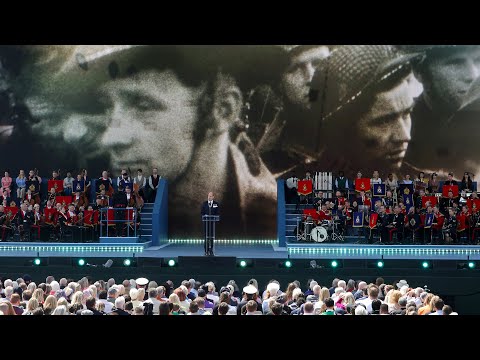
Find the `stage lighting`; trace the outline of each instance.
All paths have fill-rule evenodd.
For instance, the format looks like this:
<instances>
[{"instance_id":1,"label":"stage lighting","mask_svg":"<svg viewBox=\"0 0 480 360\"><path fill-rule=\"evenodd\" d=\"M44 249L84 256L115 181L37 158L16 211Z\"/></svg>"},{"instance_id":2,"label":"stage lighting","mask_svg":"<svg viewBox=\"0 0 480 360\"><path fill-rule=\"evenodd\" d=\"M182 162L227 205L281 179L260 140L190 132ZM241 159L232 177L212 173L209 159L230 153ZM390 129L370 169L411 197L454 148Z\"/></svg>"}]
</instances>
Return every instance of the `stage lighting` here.
<instances>
[{"instance_id":1,"label":"stage lighting","mask_svg":"<svg viewBox=\"0 0 480 360\"><path fill-rule=\"evenodd\" d=\"M123 265L126 266L130 266L132 262L131 261L130 259L126 259L123 261Z\"/></svg>"},{"instance_id":2,"label":"stage lighting","mask_svg":"<svg viewBox=\"0 0 480 360\"><path fill-rule=\"evenodd\" d=\"M379 268L383 268L384 266L384 262L382 260L378 260L380 261L377 261L377 267Z\"/></svg>"},{"instance_id":3,"label":"stage lighting","mask_svg":"<svg viewBox=\"0 0 480 360\"><path fill-rule=\"evenodd\" d=\"M457 262L457 269L462 270L472 270L476 268L476 263L473 261L470 261L466 262Z\"/></svg>"},{"instance_id":4,"label":"stage lighting","mask_svg":"<svg viewBox=\"0 0 480 360\"><path fill-rule=\"evenodd\" d=\"M41 259L39 258L35 258L33 262L34 265L37 266L41 265Z\"/></svg>"},{"instance_id":5,"label":"stage lighting","mask_svg":"<svg viewBox=\"0 0 480 360\"><path fill-rule=\"evenodd\" d=\"M476 266L475 262L471 261L467 263L469 264L468 265L469 269L474 269Z\"/></svg>"},{"instance_id":6,"label":"stage lighting","mask_svg":"<svg viewBox=\"0 0 480 360\"><path fill-rule=\"evenodd\" d=\"M290 260L286 260L284 264L286 268L291 268L293 264L292 263Z\"/></svg>"},{"instance_id":7,"label":"stage lighting","mask_svg":"<svg viewBox=\"0 0 480 360\"><path fill-rule=\"evenodd\" d=\"M333 268L337 268L339 264L339 262L335 260L332 260L331 263L331 267Z\"/></svg>"},{"instance_id":8,"label":"stage lighting","mask_svg":"<svg viewBox=\"0 0 480 360\"><path fill-rule=\"evenodd\" d=\"M243 268L247 266L247 262L245 260L241 260L240 263L240 267L242 267Z\"/></svg>"},{"instance_id":9,"label":"stage lighting","mask_svg":"<svg viewBox=\"0 0 480 360\"><path fill-rule=\"evenodd\" d=\"M169 259L168 262L168 266L173 267L176 265L176 261L173 259Z\"/></svg>"},{"instance_id":10,"label":"stage lighting","mask_svg":"<svg viewBox=\"0 0 480 360\"><path fill-rule=\"evenodd\" d=\"M430 268L430 263L427 261L423 261L422 263L422 267L423 269L427 269Z\"/></svg>"},{"instance_id":11,"label":"stage lighting","mask_svg":"<svg viewBox=\"0 0 480 360\"><path fill-rule=\"evenodd\" d=\"M80 266L84 266L86 262L85 261L84 259L78 259L77 264Z\"/></svg>"}]
</instances>

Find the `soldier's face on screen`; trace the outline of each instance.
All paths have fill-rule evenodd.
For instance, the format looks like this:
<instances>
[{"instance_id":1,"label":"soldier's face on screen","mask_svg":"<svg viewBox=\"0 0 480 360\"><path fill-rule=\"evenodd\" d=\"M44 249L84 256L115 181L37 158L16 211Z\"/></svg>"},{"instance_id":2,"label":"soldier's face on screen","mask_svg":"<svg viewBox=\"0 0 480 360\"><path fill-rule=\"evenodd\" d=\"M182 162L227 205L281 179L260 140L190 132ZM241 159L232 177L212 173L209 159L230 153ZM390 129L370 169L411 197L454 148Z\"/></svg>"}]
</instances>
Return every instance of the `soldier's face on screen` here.
<instances>
[{"instance_id":1,"label":"soldier's face on screen","mask_svg":"<svg viewBox=\"0 0 480 360\"><path fill-rule=\"evenodd\" d=\"M428 85L424 87L427 94L432 100L441 102L441 105L448 108L453 111L460 107L473 81L477 79L480 73L480 47L476 46L474 47L461 49L453 51L449 55L434 57L428 63L426 71ZM435 102L432 106L436 106Z\"/></svg>"},{"instance_id":2,"label":"soldier's face on screen","mask_svg":"<svg viewBox=\"0 0 480 360\"><path fill-rule=\"evenodd\" d=\"M360 118L357 124L357 129L359 148L355 152L360 155L363 160L375 165L386 165L391 168L400 168L411 138L411 118L410 116L414 103L409 83L406 79L390 90L382 92L376 94L374 102L367 113Z\"/></svg>"},{"instance_id":3,"label":"soldier's face on screen","mask_svg":"<svg viewBox=\"0 0 480 360\"><path fill-rule=\"evenodd\" d=\"M309 108L310 104L308 96L310 89L310 83L313 77L315 71L320 60L327 57L329 54L329 49L325 46L318 46L320 47L310 48L291 57L289 66L283 74L281 81L282 88L284 93L291 103L298 105L304 108Z\"/></svg>"},{"instance_id":4,"label":"soldier's face on screen","mask_svg":"<svg viewBox=\"0 0 480 360\"><path fill-rule=\"evenodd\" d=\"M111 155L111 166L115 169L131 167L150 168L156 165L162 175L172 180L184 171L188 164L192 155L194 147L194 133L198 118L197 110L198 102L203 90L199 88L191 88L186 86L180 81L175 73L169 70L160 72L152 70L138 73L135 77L112 81L104 85L101 90L102 99L107 108L107 128L101 139L101 147Z\"/></svg>"}]
</instances>

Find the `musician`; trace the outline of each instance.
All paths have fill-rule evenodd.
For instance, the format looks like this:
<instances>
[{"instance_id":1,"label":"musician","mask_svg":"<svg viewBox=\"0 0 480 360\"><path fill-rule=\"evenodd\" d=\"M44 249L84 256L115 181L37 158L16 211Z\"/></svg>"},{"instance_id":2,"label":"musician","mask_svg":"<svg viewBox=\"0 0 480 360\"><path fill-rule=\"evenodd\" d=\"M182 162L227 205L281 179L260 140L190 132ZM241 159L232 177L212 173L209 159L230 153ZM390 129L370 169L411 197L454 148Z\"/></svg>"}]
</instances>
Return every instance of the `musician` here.
<instances>
[{"instance_id":1,"label":"musician","mask_svg":"<svg viewBox=\"0 0 480 360\"><path fill-rule=\"evenodd\" d=\"M16 217L17 221L17 225L19 230L20 236L20 241L24 241L29 240L29 236L31 228L31 226L34 222L33 215L33 213L27 209L27 205L26 204L22 204L19 211L18 212Z\"/></svg>"},{"instance_id":2,"label":"musician","mask_svg":"<svg viewBox=\"0 0 480 360\"><path fill-rule=\"evenodd\" d=\"M31 195L34 199L34 203L36 203L40 204L41 199L40 198L40 185L42 181L41 177L37 176L34 170L30 170L29 172L29 176L27 180L31 182L29 188L31 191Z\"/></svg>"},{"instance_id":3,"label":"musician","mask_svg":"<svg viewBox=\"0 0 480 360\"><path fill-rule=\"evenodd\" d=\"M377 222L377 231L380 237L380 242L384 243L388 243L387 242L389 238L388 233L388 226L390 222L390 217L386 210L386 207L383 205L381 205L379 211L379 216Z\"/></svg>"},{"instance_id":4,"label":"musician","mask_svg":"<svg viewBox=\"0 0 480 360\"><path fill-rule=\"evenodd\" d=\"M63 183L64 192L65 196L69 196L72 195L73 191L73 182L74 180L72 176L70 170L67 174L66 178L64 178Z\"/></svg>"},{"instance_id":5,"label":"musician","mask_svg":"<svg viewBox=\"0 0 480 360\"><path fill-rule=\"evenodd\" d=\"M404 224L405 216L402 212L400 206L398 205L394 207L394 214L392 218L391 219L391 223L387 226L389 229L389 242L393 244L393 234L396 233L397 235L397 242L402 244L403 238Z\"/></svg>"},{"instance_id":6,"label":"musician","mask_svg":"<svg viewBox=\"0 0 480 360\"><path fill-rule=\"evenodd\" d=\"M437 193L439 188L439 182L437 178L437 173L433 172L428 182L428 186L427 188L429 193L434 194L432 193Z\"/></svg>"},{"instance_id":7,"label":"musician","mask_svg":"<svg viewBox=\"0 0 480 360\"><path fill-rule=\"evenodd\" d=\"M0 227L2 232L0 241L5 241L9 232L11 231L10 223L10 219L7 213L5 213L5 209L3 205L0 205Z\"/></svg>"},{"instance_id":8,"label":"musician","mask_svg":"<svg viewBox=\"0 0 480 360\"><path fill-rule=\"evenodd\" d=\"M98 208L102 208L109 207L109 198L106 194L104 189L100 192L101 193L97 195L96 202Z\"/></svg>"},{"instance_id":9,"label":"musician","mask_svg":"<svg viewBox=\"0 0 480 360\"><path fill-rule=\"evenodd\" d=\"M74 204L69 204L68 206L68 210L66 214L67 220L67 222L69 226L73 226L77 225L78 219L77 213L76 213Z\"/></svg>"},{"instance_id":10,"label":"musician","mask_svg":"<svg viewBox=\"0 0 480 360\"><path fill-rule=\"evenodd\" d=\"M355 184L357 179L362 179L363 177L362 173L359 170L356 175L356 177L353 182L353 187L356 188Z\"/></svg>"},{"instance_id":11,"label":"musician","mask_svg":"<svg viewBox=\"0 0 480 360\"><path fill-rule=\"evenodd\" d=\"M133 186L133 183L130 177L126 171L122 170L121 178L119 182L117 177L117 180L118 184L124 189L125 189L127 185L131 187Z\"/></svg>"},{"instance_id":12,"label":"musician","mask_svg":"<svg viewBox=\"0 0 480 360\"><path fill-rule=\"evenodd\" d=\"M439 205L435 205L433 208L434 217L432 225L432 237L436 237L438 239L436 243L432 238L432 243L433 244L437 243L438 244L442 242L442 237L440 232L443 227L445 221L445 217L440 211Z\"/></svg>"},{"instance_id":13,"label":"musician","mask_svg":"<svg viewBox=\"0 0 480 360\"><path fill-rule=\"evenodd\" d=\"M96 191L97 195L102 193L102 190L104 190L106 195L109 197L113 196L113 194L114 190L112 184L112 180L109 178L107 170L102 172L102 177L100 177L97 181L96 187Z\"/></svg>"},{"instance_id":14,"label":"musician","mask_svg":"<svg viewBox=\"0 0 480 360\"><path fill-rule=\"evenodd\" d=\"M59 228L59 229L62 234L65 232L65 228L73 226L71 222L68 221L68 219L65 208L60 204L57 204L57 208L59 209L59 210L57 214L57 221ZM58 205L60 205L60 207L58 207Z\"/></svg>"},{"instance_id":15,"label":"musician","mask_svg":"<svg viewBox=\"0 0 480 360\"><path fill-rule=\"evenodd\" d=\"M388 190L386 194L386 197L382 198L381 202L383 206L384 204L385 208L393 207L394 206L394 202L393 195L391 190Z\"/></svg>"},{"instance_id":16,"label":"musician","mask_svg":"<svg viewBox=\"0 0 480 360\"><path fill-rule=\"evenodd\" d=\"M422 170L422 172L420 172L418 176L415 180L415 184L419 187L419 191L420 189L424 189L425 190L428 186L428 178L425 178L425 174Z\"/></svg>"},{"instance_id":17,"label":"musician","mask_svg":"<svg viewBox=\"0 0 480 360\"><path fill-rule=\"evenodd\" d=\"M322 191L318 191L315 198L314 197L313 203L318 209L319 211L320 209L322 204L325 204L327 200L328 199L324 198L324 195Z\"/></svg>"},{"instance_id":18,"label":"musician","mask_svg":"<svg viewBox=\"0 0 480 360\"><path fill-rule=\"evenodd\" d=\"M146 200L145 188L146 184L146 177L144 176L143 175L142 169L138 169L137 172L137 176L133 178L133 183L135 187L136 185L138 190L137 190L139 195L145 200Z\"/></svg>"},{"instance_id":19,"label":"musician","mask_svg":"<svg viewBox=\"0 0 480 360\"><path fill-rule=\"evenodd\" d=\"M415 207L416 209L421 210L423 207L422 199L425 195L425 191L422 189L423 190L419 190L419 194L416 196L414 201Z\"/></svg>"},{"instance_id":20,"label":"musician","mask_svg":"<svg viewBox=\"0 0 480 360\"><path fill-rule=\"evenodd\" d=\"M364 191L360 191L359 196L357 199L358 206L359 205L368 205L370 208L371 206L371 201L367 192L367 195Z\"/></svg>"},{"instance_id":21,"label":"musician","mask_svg":"<svg viewBox=\"0 0 480 360\"><path fill-rule=\"evenodd\" d=\"M344 175L344 171L339 171L338 175L339 176L335 178L335 189L336 191L340 191L344 194L347 194L349 188L350 188L348 180Z\"/></svg>"},{"instance_id":22,"label":"musician","mask_svg":"<svg viewBox=\"0 0 480 360\"><path fill-rule=\"evenodd\" d=\"M411 207L409 210L407 215L405 227L407 232L411 235L412 240L412 244L415 244L415 235L416 231L420 228L421 223L421 219L418 213L418 209L414 208L416 207Z\"/></svg>"},{"instance_id":23,"label":"musician","mask_svg":"<svg viewBox=\"0 0 480 360\"><path fill-rule=\"evenodd\" d=\"M156 195L159 184L161 177L158 173L158 169L153 167L152 172L154 172L150 176L148 181L149 187L149 191L148 202L153 203L155 202Z\"/></svg>"},{"instance_id":24,"label":"musician","mask_svg":"<svg viewBox=\"0 0 480 360\"><path fill-rule=\"evenodd\" d=\"M331 221L332 219L332 214L330 208L329 210L327 204L323 204L322 206L321 204L321 208L318 212L319 216L318 217L318 222L321 223L324 221Z\"/></svg>"},{"instance_id":25,"label":"musician","mask_svg":"<svg viewBox=\"0 0 480 360\"><path fill-rule=\"evenodd\" d=\"M450 190L448 192L448 197L444 199L442 199L442 213L445 215L449 214L448 213L448 209L454 207L454 203L455 205L456 203L458 208L458 203L456 199L453 196L453 192L454 191Z\"/></svg>"},{"instance_id":26,"label":"musician","mask_svg":"<svg viewBox=\"0 0 480 360\"><path fill-rule=\"evenodd\" d=\"M474 191L473 187L473 183L468 172L465 172L460 185L460 189L461 191L472 192Z\"/></svg>"},{"instance_id":27,"label":"musician","mask_svg":"<svg viewBox=\"0 0 480 360\"><path fill-rule=\"evenodd\" d=\"M389 173L387 179L385 180L386 188L387 191L396 192L399 187L397 179L394 178L392 173Z\"/></svg>"},{"instance_id":28,"label":"musician","mask_svg":"<svg viewBox=\"0 0 480 360\"><path fill-rule=\"evenodd\" d=\"M3 190L2 195L0 196L0 200L2 203L5 199L6 200L8 204L11 200L9 194L7 190Z\"/></svg>"},{"instance_id":29,"label":"musician","mask_svg":"<svg viewBox=\"0 0 480 360\"><path fill-rule=\"evenodd\" d=\"M86 169L82 169L81 173L83 181L84 181L84 191L87 195L90 194L91 184L91 180L89 176L87 175L87 171Z\"/></svg>"},{"instance_id":30,"label":"musician","mask_svg":"<svg viewBox=\"0 0 480 360\"><path fill-rule=\"evenodd\" d=\"M338 210L339 206L342 206L342 208L345 204L345 200L346 200L343 196L343 195L340 191L336 191L334 202L334 209L337 210Z\"/></svg>"},{"instance_id":31,"label":"musician","mask_svg":"<svg viewBox=\"0 0 480 360\"><path fill-rule=\"evenodd\" d=\"M73 203L76 209L79 210L79 208L88 205L88 203L85 198L82 192L76 191L73 197Z\"/></svg>"},{"instance_id":32,"label":"musician","mask_svg":"<svg viewBox=\"0 0 480 360\"><path fill-rule=\"evenodd\" d=\"M472 224L471 215L467 206L463 204L461 211L455 216L457 216L458 226L457 233L460 240L464 234L466 237L466 242L469 243L470 241L470 229L476 224Z\"/></svg>"},{"instance_id":33,"label":"musician","mask_svg":"<svg viewBox=\"0 0 480 360\"><path fill-rule=\"evenodd\" d=\"M55 203L57 194L54 187L52 187L49 192L47 198L46 202L44 203L46 204L50 201L52 204Z\"/></svg>"},{"instance_id":34,"label":"musician","mask_svg":"<svg viewBox=\"0 0 480 360\"><path fill-rule=\"evenodd\" d=\"M127 196L122 186L121 185L118 187L118 191L114 194L113 199L113 207L116 209L124 209L128 206ZM121 236L124 223L119 220L125 220L125 211L121 210L116 210L115 212L116 228L116 233L117 237Z\"/></svg>"},{"instance_id":35,"label":"musician","mask_svg":"<svg viewBox=\"0 0 480 360\"><path fill-rule=\"evenodd\" d=\"M376 184L382 184L382 181L380 177L379 178L379 174L378 170L374 170L373 173L371 180L370 178L371 187L373 190L373 185Z\"/></svg>"},{"instance_id":36,"label":"musician","mask_svg":"<svg viewBox=\"0 0 480 360\"><path fill-rule=\"evenodd\" d=\"M444 225L443 225L442 229L444 237L443 236L443 241L446 243L450 243L452 242L456 244L458 242L457 239L457 230L458 222L455 214L454 213L453 209L449 209L448 211L448 215L445 219Z\"/></svg>"},{"instance_id":37,"label":"musician","mask_svg":"<svg viewBox=\"0 0 480 360\"><path fill-rule=\"evenodd\" d=\"M352 228L353 224L353 211L351 205L350 200L345 200L345 205L342 210L342 213L344 217L345 221L345 228L348 229Z\"/></svg>"},{"instance_id":38,"label":"musician","mask_svg":"<svg viewBox=\"0 0 480 360\"><path fill-rule=\"evenodd\" d=\"M458 187L458 183L457 181L453 179L453 173L451 172L449 173L448 174L447 179L444 183L443 185L457 185Z\"/></svg>"}]
</instances>

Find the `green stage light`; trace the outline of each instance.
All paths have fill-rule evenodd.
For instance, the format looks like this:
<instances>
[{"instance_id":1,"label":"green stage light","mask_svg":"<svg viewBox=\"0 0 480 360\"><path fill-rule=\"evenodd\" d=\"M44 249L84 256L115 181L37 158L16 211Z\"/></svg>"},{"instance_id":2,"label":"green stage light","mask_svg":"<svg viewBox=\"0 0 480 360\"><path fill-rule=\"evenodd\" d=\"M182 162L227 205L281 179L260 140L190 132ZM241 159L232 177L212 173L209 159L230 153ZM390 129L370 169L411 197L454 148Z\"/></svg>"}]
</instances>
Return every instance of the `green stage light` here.
<instances>
[{"instance_id":1,"label":"green stage light","mask_svg":"<svg viewBox=\"0 0 480 360\"><path fill-rule=\"evenodd\" d=\"M377 267L379 268L383 268L384 266L384 262L380 260L377 262Z\"/></svg>"},{"instance_id":2,"label":"green stage light","mask_svg":"<svg viewBox=\"0 0 480 360\"><path fill-rule=\"evenodd\" d=\"M124 266L130 266L131 264L131 260L129 259L125 259L123 262Z\"/></svg>"},{"instance_id":3,"label":"green stage light","mask_svg":"<svg viewBox=\"0 0 480 360\"><path fill-rule=\"evenodd\" d=\"M79 267L80 266L84 266L85 264L85 260L83 259L79 259L78 262Z\"/></svg>"},{"instance_id":4,"label":"green stage light","mask_svg":"<svg viewBox=\"0 0 480 360\"><path fill-rule=\"evenodd\" d=\"M427 261L423 261L422 264L422 268L427 269L430 267L430 263Z\"/></svg>"},{"instance_id":5,"label":"green stage light","mask_svg":"<svg viewBox=\"0 0 480 360\"><path fill-rule=\"evenodd\" d=\"M339 264L338 263L336 260L332 260L334 261L331 261L331 267L333 268L337 268Z\"/></svg>"},{"instance_id":6,"label":"green stage light","mask_svg":"<svg viewBox=\"0 0 480 360\"><path fill-rule=\"evenodd\" d=\"M293 264L292 263L290 260L286 260L288 261L285 261L285 267L287 268L291 268Z\"/></svg>"},{"instance_id":7,"label":"green stage light","mask_svg":"<svg viewBox=\"0 0 480 360\"><path fill-rule=\"evenodd\" d=\"M174 267L176 263L175 260L171 259L169 261L168 259L168 264L170 267Z\"/></svg>"},{"instance_id":8,"label":"green stage light","mask_svg":"<svg viewBox=\"0 0 480 360\"><path fill-rule=\"evenodd\" d=\"M247 262L245 260L241 260L240 263L240 267L245 268L247 266Z\"/></svg>"},{"instance_id":9,"label":"green stage light","mask_svg":"<svg viewBox=\"0 0 480 360\"><path fill-rule=\"evenodd\" d=\"M471 261L469 262L468 263L468 268L470 269L474 269L476 266L475 262Z\"/></svg>"},{"instance_id":10,"label":"green stage light","mask_svg":"<svg viewBox=\"0 0 480 360\"><path fill-rule=\"evenodd\" d=\"M33 264L37 266L41 265L41 260L40 258L36 258L37 259L34 259L33 263L35 263Z\"/></svg>"}]
</instances>

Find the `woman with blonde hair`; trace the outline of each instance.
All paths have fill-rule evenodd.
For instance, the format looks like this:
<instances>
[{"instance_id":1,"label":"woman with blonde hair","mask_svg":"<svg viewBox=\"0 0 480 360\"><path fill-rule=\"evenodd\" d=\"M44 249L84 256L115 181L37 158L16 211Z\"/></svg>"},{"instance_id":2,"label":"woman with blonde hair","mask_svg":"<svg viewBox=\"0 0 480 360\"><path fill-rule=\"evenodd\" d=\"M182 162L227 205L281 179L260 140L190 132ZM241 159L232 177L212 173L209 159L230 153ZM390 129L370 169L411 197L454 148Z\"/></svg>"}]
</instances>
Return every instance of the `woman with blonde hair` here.
<instances>
[{"instance_id":1,"label":"woman with blonde hair","mask_svg":"<svg viewBox=\"0 0 480 360\"><path fill-rule=\"evenodd\" d=\"M28 290L33 294L33 293L36 289L37 287L35 282L32 282L28 284L27 289Z\"/></svg>"},{"instance_id":2,"label":"woman with blonde hair","mask_svg":"<svg viewBox=\"0 0 480 360\"><path fill-rule=\"evenodd\" d=\"M143 302L145 298L145 288L139 288L138 290L137 299L139 302Z\"/></svg>"},{"instance_id":3,"label":"woman with blonde hair","mask_svg":"<svg viewBox=\"0 0 480 360\"><path fill-rule=\"evenodd\" d=\"M428 293L425 297L423 302L424 306L420 307L418 310L418 315L426 315L432 312L431 302L434 297L435 296L431 293Z\"/></svg>"},{"instance_id":4,"label":"woman with blonde hair","mask_svg":"<svg viewBox=\"0 0 480 360\"><path fill-rule=\"evenodd\" d=\"M44 315L51 315L51 314L57 306L58 305L56 297L52 295L48 295L43 305L44 313Z\"/></svg>"},{"instance_id":5,"label":"woman with blonde hair","mask_svg":"<svg viewBox=\"0 0 480 360\"><path fill-rule=\"evenodd\" d=\"M89 291L92 297L98 300L97 293L97 287L94 285L90 285L88 288Z\"/></svg>"},{"instance_id":6,"label":"woman with blonde hair","mask_svg":"<svg viewBox=\"0 0 480 360\"><path fill-rule=\"evenodd\" d=\"M16 315L16 314L12 305L10 301L3 301L5 302L0 302L0 311L2 311L4 315Z\"/></svg>"},{"instance_id":7,"label":"woman with blonde hair","mask_svg":"<svg viewBox=\"0 0 480 360\"><path fill-rule=\"evenodd\" d=\"M64 305L58 305L53 311L51 315L70 315L70 313L68 311L66 306Z\"/></svg>"},{"instance_id":8,"label":"woman with blonde hair","mask_svg":"<svg viewBox=\"0 0 480 360\"><path fill-rule=\"evenodd\" d=\"M83 293L82 291L78 291L74 293L72 297L71 306L72 306L76 304L81 305L84 309L86 308L84 305L84 298Z\"/></svg>"},{"instance_id":9,"label":"woman with blonde hair","mask_svg":"<svg viewBox=\"0 0 480 360\"><path fill-rule=\"evenodd\" d=\"M389 313L390 313L393 311L402 309L398 302L401 297L402 297L402 293L398 290L393 290L390 294L388 298L388 303Z\"/></svg>"},{"instance_id":10,"label":"woman with blonde hair","mask_svg":"<svg viewBox=\"0 0 480 360\"><path fill-rule=\"evenodd\" d=\"M324 287L320 290L319 301L322 301L322 303L328 298L330 297L330 293L328 288Z\"/></svg>"},{"instance_id":11,"label":"woman with blonde hair","mask_svg":"<svg viewBox=\"0 0 480 360\"><path fill-rule=\"evenodd\" d=\"M61 297L57 302L57 307L61 306L65 306L68 309L69 304L68 303L67 299L63 297Z\"/></svg>"},{"instance_id":12,"label":"woman with blonde hair","mask_svg":"<svg viewBox=\"0 0 480 360\"><path fill-rule=\"evenodd\" d=\"M181 306L179 297L174 291L169 297L169 302L173 305L177 305L181 310Z\"/></svg>"},{"instance_id":13,"label":"woman with blonde hair","mask_svg":"<svg viewBox=\"0 0 480 360\"><path fill-rule=\"evenodd\" d=\"M32 299L36 299L40 305L41 306L43 305L44 299L44 293L43 289L39 288L38 288L33 292L32 297Z\"/></svg>"},{"instance_id":14,"label":"woman with blonde hair","mask_svg":"<svg viewBox=\"0 0 480 360\"><path fill-rule=\"evenodd\" d=\"M29 301L28 300L26 311L21 315L32 315L32 312L39 307L39 303L38 300L32 297Z\"/></svg>"},{"instance_id":15,"label":"woman with blonde hair","mask_svg":"<svg viewBox=\"0 0 480 360\"><path fill-rule=\"evenodd\" d=\"M289 304L292 300L293 302L293 292L297 287L298 286L294 283L289 283L287 287L287 289L285 293L286 299L286 304Z\"/></svg>"}]
</instances>

